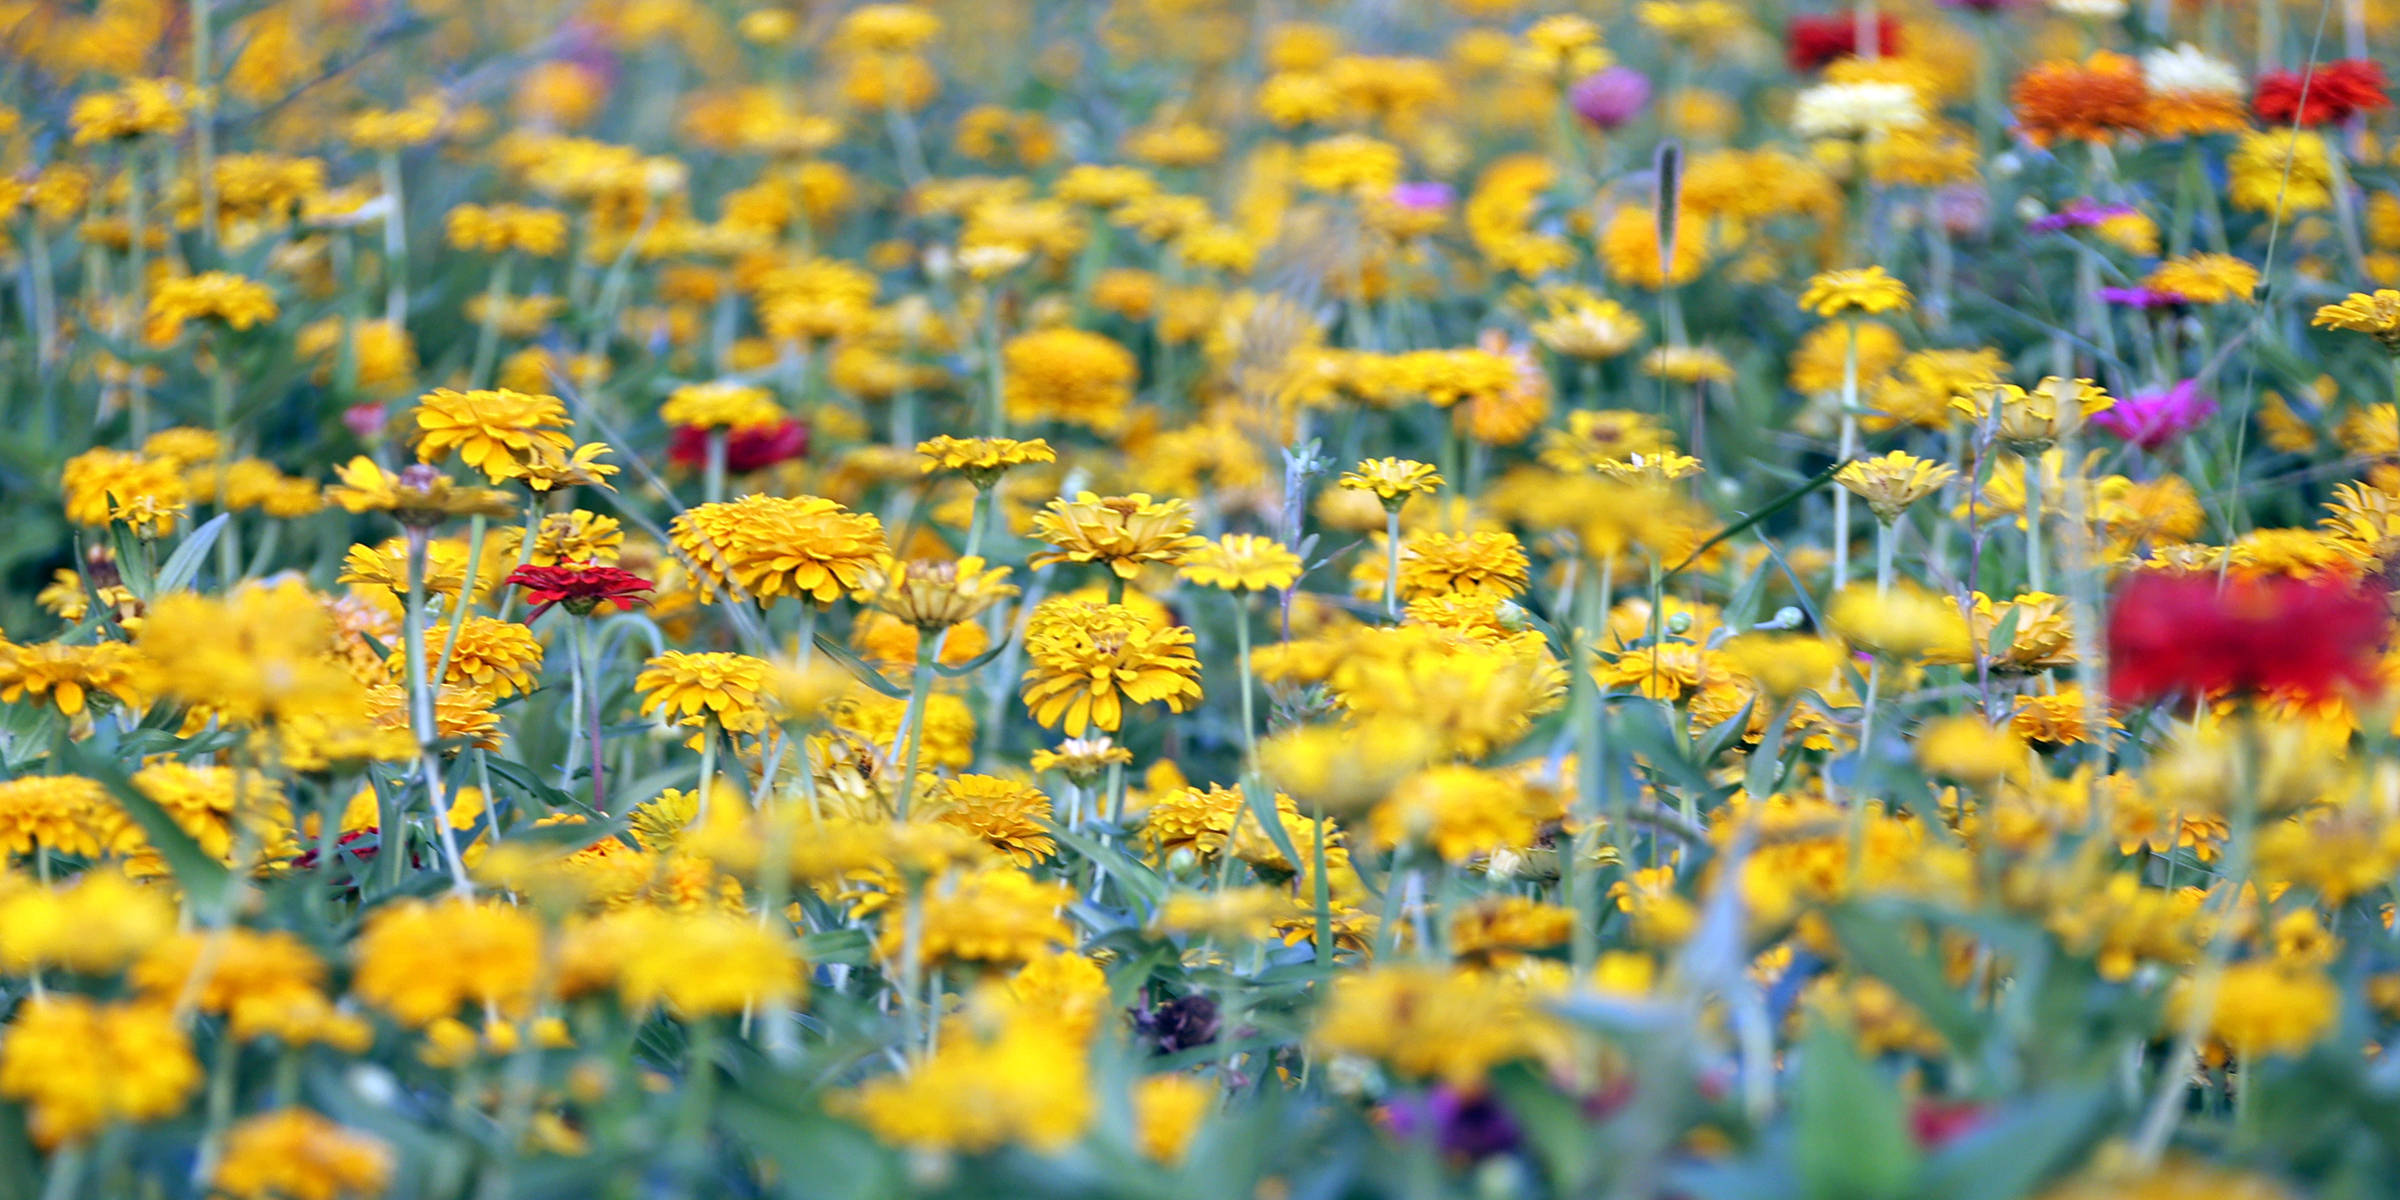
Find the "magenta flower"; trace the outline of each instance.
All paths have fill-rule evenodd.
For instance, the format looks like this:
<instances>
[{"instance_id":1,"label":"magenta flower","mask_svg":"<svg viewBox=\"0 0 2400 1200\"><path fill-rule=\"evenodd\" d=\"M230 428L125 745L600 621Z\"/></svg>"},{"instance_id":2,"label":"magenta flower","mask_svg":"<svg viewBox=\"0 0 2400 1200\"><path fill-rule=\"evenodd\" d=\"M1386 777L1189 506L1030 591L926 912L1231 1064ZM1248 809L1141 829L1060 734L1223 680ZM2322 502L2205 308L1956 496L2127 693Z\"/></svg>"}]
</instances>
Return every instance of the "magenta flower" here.
<instances>
[{"instance_id":1,"label":"magenta flower","mask_svg":"<svg viewBox=\"0 0 2400 1200\"><path fill-rule=\"evenodd\" d=\"M1625 124L1638 115L1650 99L1652 88L1646 76L1639 71L1626 66L1612 66L1587 77L1575 84L1570 93L1570 102L1574 110L1584 121L1601 130L1612 130Z\"/></svg>"},{"instance_id":2,"label":"magenta flower","mask_svg":"<svg viewBox=\"0 0 2400 1200\"><path fill-rule=\"evenodd\" d=\"M2114 405L2093 415L2090 422L2147 451L2155 451L2207 421L2218 410L2215 400L2198 392L2198 380L2185 380L2164 391L2146 391L2118 397Z\"/></svg>"}]
</instances>

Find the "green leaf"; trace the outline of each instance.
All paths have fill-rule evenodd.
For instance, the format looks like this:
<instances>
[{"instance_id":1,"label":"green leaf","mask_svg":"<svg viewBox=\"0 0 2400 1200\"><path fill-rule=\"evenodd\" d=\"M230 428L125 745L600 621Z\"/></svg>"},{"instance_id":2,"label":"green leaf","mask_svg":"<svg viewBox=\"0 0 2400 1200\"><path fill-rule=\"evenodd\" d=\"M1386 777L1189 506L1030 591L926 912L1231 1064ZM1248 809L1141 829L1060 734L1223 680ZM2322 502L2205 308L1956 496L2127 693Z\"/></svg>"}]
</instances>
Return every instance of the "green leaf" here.
<instances>
[{"instance_id":1,"label":"green leaf","mask_svg":"<svg viewBox=\"0 0 2400 1200\"><path fill-rule=\"evenodd\" d=\"M1845 463L1837 461L1795 488L1782 494L1736 523L1725 528L1707 540L1659 577L1661 582L1676 575L1716 546L1744 533L1766 520L1791 507L1811 493L1828 484Z\"/></svg>"},{"instance_id":2,"label":"green leaf","mask_svg":"<svg viewBox=\"0 0 2400 1200\"><path fill-rule=\"evenodd\" d=\"M1913 1142L1902 1101L1896 1089L1860 1056L1848 1034L1816 1022L1802 1044L1792 1108L1797 1126L1797 1159L1804 1200L1895 1200L1907 1194L1922 1157Z\"/></svg>"},{"instance_id":3,"label":"green leaf","mask_svg":"<svg viewBox=\"0 0 2400 1200\"><path fill-rule=\"evenodd\" d=\"M68 771L94 780L107 789L167 864L180 887L204 910L213 908L229 893L231 871L197 844L164 809L133 785L132 777L114 759L98 754L86 745L70 743L61 747L60 758Z\"/></svg>"},{"instance_id":4,"label":"green leaf","mask_svg":"<svg viewBox=\"0 0 2400 1200\"><path fill-rule=\"evenodd\" d=\"M153 584L155 596L171 594L188 588L213 545L225 531L232 514L222 513L190 531L158 571ZM220 580L218 586L224 588L230 586L230 581Z\"/></svg>"},{"instance_id":5,"label":"green leaf","mask_svg":"<svg viewBox=\"0 0 2400 1200\"><path fill-rule=\"evenodd\" d=\"M909 697L909 689L892 683L874 668L821 632L813 636L814 645L873 689L890 698L905 699Z\"/></svg>"},{"instance_id":6,"label":"green leaf","mask_svg":"<svg viewBox=\"0 0 2400 1200\"><path fill-rule=\"evenodd\" d=\"M1595 1171L1594 1152L1597 1146L1578 1098L1554 1085L1547 1077L1521 1066L1513 1066L1495 1073L1491 1081L1511 1116L1517 1121L1547 1172L1553 1195L1582 1195L1590 1187Z\"/></svg>"},{"instance_id":7,"label":"green leaf","mask_svg":"<svg viewBox=\"0 0 2400 1200\"><path fill-rule=\"evenodd\" d=\"M844 928L810 934L798 939L798 948L804 959L811 964L838 963L856 965L869 962L871 945L865 930Z\"/></svg>"},{"instance_id":8,"label":"green leaf","mask_svg":"<svg viewBox=\"0 0 2400 1200\"><path fill-rule=\"evenodd\" d=\"M2106 1129L2111 1102L2107 1087L2097 1084L2021 1099L1926 1161L1912 1194L1946 1200L2019 1200L2080 1155L2084 1147Z\"/></svg>"},{"instance_id":9,"label":"green leaf","mask_svg":"<svg viewBox=\"0 0 2400 1200\"><path fill-rule=\"evenodd\" d=\"M1305 860L1290 837L1281 820L1275 804L1275 790L1262 780L1253 778L1245 781L1242 791L1252 813L1262 825L1271 842L1287 861L1298 867L1313 860L1313 855ZM1231 853L1232 849L1229 843L1224 852Z\"/></svg>"},{"instance_id":10,"label":"green leaf","mask_svg":"<svg viewBox=\"0 0 2400 1200\"><path fill-rule=\"evenodd\" d=\"M1847 905L1824 914L1845 951L1855 964L1893 988L1900 997L1917 1010L1954 1049L1971 1054L1980 1043L1984 1027L1964 998L1949 985L1941 966L1931 955L1910 945L1894 916Z\"/></svg>"},{"instance_id":11,"label":"green leaf","mask_svg":"<svg viewBox=\"0 0 2400 1200\"><path fill-rule=\"evenodd\" d=\"M1044 825L1059 842L1077 851L1107 872L1148 906L1154 908L1163 900L1167 890L1165 882L1153 871L1114 848L1084 834L1047 821Z\"/></svg>"}]
</instances>

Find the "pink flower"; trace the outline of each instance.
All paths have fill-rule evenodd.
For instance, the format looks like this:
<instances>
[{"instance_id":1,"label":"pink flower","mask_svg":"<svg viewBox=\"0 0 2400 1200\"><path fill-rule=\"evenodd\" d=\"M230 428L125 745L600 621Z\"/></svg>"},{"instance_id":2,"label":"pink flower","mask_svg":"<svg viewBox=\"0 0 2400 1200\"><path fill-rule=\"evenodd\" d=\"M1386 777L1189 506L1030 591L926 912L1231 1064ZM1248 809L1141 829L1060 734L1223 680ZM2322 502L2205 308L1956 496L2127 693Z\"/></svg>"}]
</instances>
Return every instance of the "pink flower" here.
<instances>
[{"instance_id":1,"label":"pink flower","mask_svg":"<svg viewBox=\"0 0 2400 1200\"><path fill-rule=\"evenodd\" d=\"M2185 380L2164 391L2139 392L2118 398L2113 406L2093 415L2090 422L2147 451L2154 451L2206 422L2218 409L2215 400L2198 392L2198 380Z\"/></svg>"},{"instance_id":2,"label":"pink flower","mask_svg":"<svg viewBox=\"0 0 2400 1200\"><path fill-rule=\"evenodd\" d=\"M1578 116L1598 129L1611 130L1626 124L1640 113L1651 97L1652 88L1648 78L1638 70L1622 66L1612 66L1585 78L1573 86L1569 100Z\"/></svg>"}]
</instances>

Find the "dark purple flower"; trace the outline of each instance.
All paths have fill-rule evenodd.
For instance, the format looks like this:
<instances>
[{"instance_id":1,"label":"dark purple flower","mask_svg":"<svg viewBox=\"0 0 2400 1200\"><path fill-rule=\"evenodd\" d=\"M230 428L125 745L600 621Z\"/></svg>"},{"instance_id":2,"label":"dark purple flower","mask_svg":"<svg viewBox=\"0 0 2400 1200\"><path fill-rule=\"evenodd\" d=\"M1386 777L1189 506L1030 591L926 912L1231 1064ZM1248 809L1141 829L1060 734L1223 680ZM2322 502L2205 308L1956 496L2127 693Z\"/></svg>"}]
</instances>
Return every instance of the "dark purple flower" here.
<instances>
[{"instance_id":1,"label":"dark purple flower","mask_svg":"<svg viewBox=\"0 0 2400 1200\"><path fill-rule=\"evenodd\" d=\"M2216 401L2198 391L2198 380L2183 380L2167 390L2138 392L2116 398L2114 405L2091 416L2091 423L2147 451L2154 451L2207 421L2217 411Z\"/></svg>"},{"instance_id":2,"label":"dark purple flower","mask_svg":"<svg viewBox=\"0 0 2400 1200\"><path fill-rule=\"evenodd\" d=\"M2134 287L2104 287L2099 290L2099 297L2105 302L2122 306L2148 310L2172 308L2188 304L2188 298L2176 292L2138 286Z\"/></svg>"},{"instance_id":3,"label":"dark purple flower","mask_svg":"<svg viewBox=\"0 0 2400 1200\"><path fill-rule=\"evenodd\" d=\"M2132 215L2138 210L2128 205L2102 205L2087 199L2079 199L2071 201L2059 210L2030 222L2028 227L2031 232L2040 233L2060 232L2065 230L2095 227L2110 219Z\"/></svg>"},{"instance_id":4,"label":"dark purple flower","mask_svg":"<svg viewBox=\"0 0 2400 1200\"><path fill-rule=\"evenodd\" d=\"M1614 130L1636 117L1650 100L1652 90L1650 82L1644 74L1633 68L1619 65L1607 68L1585 78L1574 85L1570 93L1570 102L1574 110L1584 121L1601 130Z\"/></svg>"},{"instance_id":5,"label":"dark purple flower","mask_svg":"<svg viewBox=\"0 0 2400 1200\"><path fill-rule=\"evenodd\" d=\"M1404 209L1422 212L1436 212L1446 209L1456 196L1454 190L1449 184L1438 181L1415 181L1395 184L1387 196L1390 202Z\"/></svg>"},{"instance_id":6,"label":"dark purple flower","mask_svg":"<svg viewBox=\"0 0 2400 1200\"><path fill-rule=\"evenodd\" d=\"M1137 1007L1129 1011L1134 1028L1162 1055L1170 1055L1214 1042L1221 1031L1217 1003L1205 994L1194 993L1146 1007Z\"/></svg>"},{"instance_id":7,"label":"dark purple flower","mask_svg":"<svg viewBox=\"0 0 2400 1200\"><path fill-rule=\"evenodd\" d=\"M1425 1093L1399 1096L1386 1103L1383 1110L1389 1130L1401 1140L1433 1139L1445 1155L1475 1161L1512 1151L1521 1143L1522 1133L1514 1119L1492 1094L1467 1095L1445 1084L1437 1084Z\"/></svg>"}]
</instances>

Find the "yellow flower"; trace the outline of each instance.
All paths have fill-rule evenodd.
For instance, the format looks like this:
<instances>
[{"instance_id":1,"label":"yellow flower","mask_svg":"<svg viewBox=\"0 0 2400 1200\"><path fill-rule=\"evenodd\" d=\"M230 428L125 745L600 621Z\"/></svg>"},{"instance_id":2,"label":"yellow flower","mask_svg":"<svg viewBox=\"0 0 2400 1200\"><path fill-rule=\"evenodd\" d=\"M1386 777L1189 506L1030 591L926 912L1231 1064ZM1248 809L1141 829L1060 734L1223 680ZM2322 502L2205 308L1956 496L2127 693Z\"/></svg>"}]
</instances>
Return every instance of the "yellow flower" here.
<instances>
[{"instance_id":1,"label":"yellow flower","mask_svg":"<svg viewBox=\"0 0 2400 1200\"><path fill-rule=\"evenodd\" d=\"M2316 310L2311 322L2313 327L2330 328L2371 334L2388 352L2400 354L2400 290L2381 289L2371 294L2352 293L2341 302L2322 306Z\"/></svg>"},{"instance_id":2,"label":"yellow flower","mask_svg":"<svg viewBox=\"0 0 2400 1200\"><path fill-rule=\"evenodd\" d=\"M262 283L228 272L212 271L197 275L174 278L158 284L151 293L146 314L145 336L152 345L165 345L174 341L188 321L212 319L233 330L245 330L275 319L279 311L272 291Z\"/></svg>"},{"instance_id":3,"label":"yellow flower","mask_svg":"<svg viewBox=\"0 0 2400 1200\"><path fill-rule=\"evenodd\" d=\"M1916 735L1917 760L1932 774L1978 783L1990 783L2024 774L2028 769L2028 752L2025 742L2010 729L1992 727L1976 716L1956 716L1928 722Z\"/></svg>"},{"instance_id":4,"label":"yellow flower","mask_svg":"<svg viewBox=\"0 0 2400 1200\"><path fill-rule=\"evenodd\" d=\"M1003 400L1009 420L1029 423L1053 420L1079 425L1107 434L1122 431L1128 419L1138 367L1132 354L1111 338L1081 330L1060 327L1023 334L1009 340L1003 348Z\"/></svg>"},{"instance_id":5,"label":"yellow flower","mask_svg":"<svg viewBox=\"0 0 2400 1200\"><path fill-rule=\"evenodd\" d=\"M1531 332L1542 345L1560 355L1584 361L1597 361L1623 354L1641 341L1647 331L1643 319L1616 301L1583 293L1566 293L1549 297L1549 315L1531 323Z\"/></svg>"},{"instance_id":6,"label":"yellow flower","mask_svg":"<svg viewBox=\"0 0 2400 1200\"><path fill-rule=\"evenodd\" d=\"M1810 690L1823 690L1835 683L1845 654L1840 644L1809 635L1755 632L1742 634L1725 642L1721 651L1728 666L1757 685L1758 689L1771 697L1790 698Z\"/></svg>"},{"instance_id":7,"label":"yellow flower","mask_svg":"<svg viewBox=\"0 0 2400 1200\"><path fill-rule=\"evenodd\" d=\"M77 97L69 116L74 145L81 146L150 134L171 136L182 133L197 96L179 80L131 78L118 90L89 92Z\"/></svg>"},{"instance_id":8,"label":"yellow flower","mask_svg":"<svg viewBox=\"0 0 2400 1200\"><path fill-rule=\"evenodd\" d=\"M1810 278L1798 300L1799 309L1821 317L1832 317L1856 313L1870 315L1906 310L1912 298L1906 285L1879 266L1869 266L1864 268L1827 271Z\"/></svg>"},{"instance_id":9,"label":"yellow flower","mask_svg":"<svg viewBox=\"0 0 2400 1200\"><path fill-rule=\"evenodd\" d=\"M1031 464L1056 462L1055 452L1043 438L1020 440L1002 437L959 438L946 435L918 443L915 452L924 457L923 472L952 471L963 475L979 488L988 488L1011 468Z\"/></svg>"},{"instance_id":10,"label":"yellow flower","mask_svg":"<svg viewBox=\"0 0 2400 1200\"><path fill-rule=\"evenodd\" d=\"M1044 826L1053 817L1050 797L1026 784L995 776L968 773L941 780L926 800L927 817L968 831L1024 868L1049 859L1057 847Z\"/></svg>"},{"instance_id":11,"label":"yellow flower","mask_svg":"<svg viewBox=\"0 0 2400 1200\"><path fill-rule=\"evenodd\" d=\"M1045 727L1062 729L1073 738L1091 729L1115 732L1122 726L1126 704L1166 703L1172 711L1183 712L1202 697L1191 630L1177 626L1153 627L1127 607L1056 598L1043 603L1028 622L1024 645L1030 664L1023 676L1023 697L1034 719Z\"/></svg>"},{"instance_id":12,"label":"yellow flower","mask_svg":"<svg viewBox=\"0 0 2400 1200\"><path fill-rule=\"evenodd\" d=\"M1144 1078L1135 1083L1132 1097L1137 1146L1145 1157L1167 1167L1180 1166L1187 1157L1195 1134L1221 1096L1219 1087L1188 1074L1161 1074Z\"/></svg>"},{"instance_id":13,"label":"yellow flower","mask_svg":"<svg viewBox=\"0 0 2400 1200\"><path fill-rule=\"evenodd\" d=\"M1900 658L1918 657L1934 650L1965 645L1968 625L1956 602L1903 581L1881 596L1872 586L1854 585L1838 593L1828 612L1828 625L1846 640L1859 647Z\"/></svg>"},{"instance_id":14,"label":"yellow flower","mask_svg":"<svg viewBox=\"0 0 2400 1200\"><path fill-rule=\"evenodd\" d=\"M526 625L477 615L460 627L453 643L449 623L439 623L427 630L424 639L424 671L430 676L441 664L445 645L451 649L447 673L440 682L446 684L470 684L503 699L532 689L543 658L543 647ZM394 649L386 660L396 678L406 670L405 649Z\"/></svg>"},{"instance_id":15,"label":"yellow flower","mask_svg":"<svg viewBox=\"0 0 2400 1200\"><path fill-rule=\"evenodd\" d=\"M460 486L439 471L420 463L395 472L386 472L373 460L363 455L336 469L339 483L325 486L324 497L351 513L389 512L404 525L427 527L456 516L508 517L516 511L516 503L506 492L485 488Z\"/></svg>"},{"instance_id":16,"label":"yellow flower","mask_svg":"<svg viewBox=\"0 0 2400 1200\"><path fill-rule=\"evenodd\" d=\"M1369 814L1369 827L1379 845L1389 847L1411 842L1427 843L1445 862L1464 863L1480 855L1521 849L1532 844L1537 834L1536 810L1523 784L1507 774L1461 765L1431 767L1407 778Z\"/></svg>"},{"instance_id":17,"label":"yellow flower","mask_svg":"<svg viewBox=\"0 0 2400 1200\"><path fill-rule=\"evenodd\" d=\"M1835 477L1835 482L1866 500L1878 518L1887 524L1896 521L1908 507L1939 489L1958 474L1954 468L1899 451L1893 451L1880 457L1853 461L1844 465Z\"/></svg>"},{"instance_id":18,"label":"yellow flower","mask_svg":"<svg viewBox=\"0 0 2400 1200\"><path fill-rule=\"evenodd\" d=\"M993 605L1018 594L1020 589L1007 583L1009 567L988 567L980 556L968 556L950 562L914 561L874 569L862 581L869 603L922 632L919 637L971 621Z\"/></svg>"},{"instance_id":19,"label":"yellow flower","mask_svg":"<svg viewBox=\"0 0 2400 1200\"><path fill-rule=\"evenodd\" d=\"M1060 1023L1033 1013L1015 1016L995 1033L964 1028L943 1035L937 1051L908 1074L875 1079L832 1097L827 1106L860 1122L883 1143L912 1149L980 1153L1017 1141L1039 1150L1061 1150L1083 1134L1095 1109L1085 1045Z\"/></svg>"},{"instance_id":20,"label":"yellow flower","mask_svg":"<svg viewBox=\"0 0 2400 1200\"><path fill-rule=\"evenodd\" d=\"M168 1007L139 1003L105 1004L79 996L60 994L25 1002L0 1037L0 1095L21 1101L30 1109L26 1128L37 1145L48 1148L84 1140L112 1124L157 1121L179 1114L204 1077L186 1036Z\"/></svg>"},{"instance_id":21,"label":"yellow flower","mask_svg":"<svg viewBox=\"0 0 2400 1200\"><path fill-rule=\"evenodd\" d=\"M1057 498L1033 518L1035 536L1057 548L1032 555L1028 564L1036 568L1064 562L1105 564L1119 578L1132 579L1146 563L1178 564L1204 542L1190 533L1193 520L1183 500L1154 501L1146 492L1105 498L1083 491L1072 501Z\"/></svg>"},{"instance_id":22,"label":"yellow flower","mask_svg":"<svg viewBox=\"0 0 2400 1200\"><path fill-rule=\"evenodd\" d=\"M393 1155L386 1143L303 1109L289 1108L244 1117L228 1130L222 1156L209 1180L210 1191L238 1200L362 1200L383 1194L393 1169Z\"/></svg>"},{"instance_id":23,"label":"yellow flower","mask_svg":"<svg viewBox=\"0 0 2400 1200\"><path fill-rule=\"evenodd\" d=\"M1076 898L1072 884L1038 881L1014 867L998 867L960 875L948 887L934 890L922 898L922 936L915 950L923 964L959 963L974 966L1014 966L1074 942L1074 931L1059 912ZM895 960L908 949L902 921L887 921L878 944L878 954Z\"/></svg>"},{"instance_id":24,"label":"yellow flower","mask_svg":"<svg viewBox=\"0 0 2400 1200\"><path fill-rule=\"evenodd\" d=\"M2143 281L2143 286L2156 291L2170 293L2194 304L2215 304L2250 301L2255 292L2260 276L2256 265L2230 255L2210 253L2192 253L2162 261Z\"/></svg>"},{"instance_id":25,"label":"yellow flower","mask_svg":"<svg viewBox=\"0 0 2400 1200\"><path fill-rule=\"evenodd\" d=\"M2341 990L2321 971L2270 960L2253 960L2226 966L2211 995L2190 975L2178 980L2168 994L2167 1020L2177 1026L2193 1018L2195 1006L2206 1005L2202 1019L2210 1036L2223 1042L2246 1062L2260 1056L2296 1056L2310 1049L2333 1028L2341 1009Z\"/></svg>"},{"instance_id":26,"label":"yellow flower","mask_svg":"<svg viewBox=\"0 0 2400 1200\"><path fill-rule=\"evenodd\" d=\"M468 1007L495 1010L505 1015L521 1013L532 999L540 966L543 935L539 920L527 910L496 901L452 898L435 901L411 899L384 906L370 915L352 947L356 966L351 988L358 997L406 1025L421 1028Z\"/></svg>"},{"instance_id":27,"label":"yellow flower","mask_svg":"<svg viewBox=\"0 0 2400 1200\"><path fill-rule=\"evenodd\" d=\"M1387 193L1398 181L1404 165L1402 153L1395 145L1361 134L1342 134L1313 141L1302 147L1292 169L1294 179L1303 186L1317 191L1362 195Z\"/></svg>"},{"instance_id":28,"label":"yellow flower","mask_svg":"<svg viewBox=\"0 0 2400 1200\"><path fill-rule=\"evenodd\" d=\"M763 660L744 655L721 652L691 653L672 651L647 660L634 685L641 698L640 710L645 716L656 714L686 725L701 725L711 721L733 733L754 733L765 728L765 715L759 695L765 686L768 664Z\"/></svg>"},{"instance_id":29,"label":"yellow flower","mask_svg":"<svg viewBox=\"0 0 2400 1200\"><path fill-rule=\"evenodd\" d=\"M1529 561L1515 535L1504 532L1476 531L1458 535L1424 532L1406 540L1403 547L1398 585L1399 595L1405 600L1457 594L1511 596L1521 593L1528 582Z\"/></svg>"},{"instance_id":30,"label":"yellow flower","mask_svg":"<svg viewBox=\"0 0 2400 1200\"><path fill-rule=\"evenodd\" d=\"M568 228L566 215L556 210L509 204L494 205L462 204L450 210L445 221L449 245L458 249L494 254L516 251L537 257L553 257L564 249Z\"/></svg>"},{"instance_id":31,"label":"yellow flower","mask_svg":"<svg viewBox=\"0 0 2400 1200\"><path fill-rule=\"evenodd\" d=\"M639 1012L661 1006L686 1020L743 1013L767 1004L792 1004L804 994L806 982L801 958L788 933L744 913L705 908L683 913L634 908L594 923L598 951L613 962L619 995L626 1008Z\"/></svg>"},{"instance_id":32,"label":"yellow flower","mask_svg":"<svg viewBox=\"0 0 2400 1200\"><path fill-rule=\"evenodd\" d=\"M439 388L422 396L413 416L418 430L416 448L420 461L432 463L455 451L463 463L482 472L495 483L526 475L527 464L543 451L568 452L573 446L564 405L557 397L504 390L457 391Z\"/></svg>"},{"instance_id":33,"label":"yellow flower","mask_svg":"<svg viewBox=\"0 0 2400 1200\"><path fill-rule=\"evenodd\" d=\"M828 604L860 586L888 552L881 521L871 514L854 513L828 498L753 495L732 502L700 505L676 517L669 530L674 545L695 567L704 600L712 600L717 589L737 586L762 601L785 593Z\"/></svg>"},{"instance_id":34,"label":"yellow flower","mask_svg":"<svg viewBox=\"0 0 2400 1200\"><path fill-rule=\"evenodd\" d=\"M1540 975L1512 978L1493 971L1410 964L1338 974L1318 1017L1312 1040L1321 1051L1371 1057L1405 1080L1435 1079L1471 1093L1480 1089L1491 1069L1526 1058L1554 1064L1570 1052L1571 1040L1562 1024L1545 1010L1551 988L1539 984ZM1564 972L1557 977L1555 989L1564 991Z\"/></svg>"},{"instance_id":35,"label":"yellow flower","mask_svg":"<svg viewBox=\"0 0 2400 1200\"><path fill-rule=\"evenodd\" d=\"M1339 485L1346 489L1371 492L1389 509L1396 509L1411 496L1432 493L1446 482L1431 464L1398 458L1365 459L1339 479Z\"/></svg>"},{"instance_id":36,"label":"yellow flower","mask_svg":"<svg viewBox=\"0 0 2400 1200\"><path fill-rule=\"evenodd\" d=\"M106 843L114 824L114 809L100 783L78 776L26 775L0 782L0 858L31 855L39 849L58 854L96 857L111 847ZM11 932L11 944L22 934Z\"/></svg>"},{"instance_id":37,"label":"yellow flower","mask_svg":"<svg viewBox=\"0 0 2400 1200\"><path fill-rule=\"evenodd\" d=\"M1038 773L1057 769L1079 784L1087 786L1110 767L1128 764L1132 761L1131 751L1113 744L1106 736L1068 738L1054 748L1034 751L1028 764Z\"/></svg>"},{"instance_id":38,"label":"yellow flower","mask_svg":"<svg viewBox=\"0 0 2400 1200\"><path fill-rule=\"evenodd\" d=\"M777 427L786 419L786 414L766 389L751 385L723 381L682 386L675 389L659 411L660 420L674 426L737 432Z\"/></svg>"},{"instance_id":39,"label":"yellow flower","mask_svg":"<svg viewBox=\"0 0 2400 1200\"><path fill-rule=\"evenodd\" d=\"M117 642L75 645L54 642L21 645L0 640L0 702L17 703L29 697L47 700L65 717L82 715L92 695L106 695L133 711L146 707L155 685L150 663L131 646Z\"/></svg>"},{"instance_id":40,"label":"yellow flower","mask_svg":"<svg viewBox=\"0 0 2400 1200\"><path fill-rule=\"evenodd\" d=\"M1299 557L1272 538L1247 534L1228 534L1213 542L1202 542L1180 569L1180 576L1196 584L1232 591L1251 590L1278 590L1292 587L1303 571Z\"/></svg>"}]
</instances>

